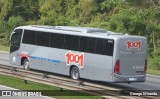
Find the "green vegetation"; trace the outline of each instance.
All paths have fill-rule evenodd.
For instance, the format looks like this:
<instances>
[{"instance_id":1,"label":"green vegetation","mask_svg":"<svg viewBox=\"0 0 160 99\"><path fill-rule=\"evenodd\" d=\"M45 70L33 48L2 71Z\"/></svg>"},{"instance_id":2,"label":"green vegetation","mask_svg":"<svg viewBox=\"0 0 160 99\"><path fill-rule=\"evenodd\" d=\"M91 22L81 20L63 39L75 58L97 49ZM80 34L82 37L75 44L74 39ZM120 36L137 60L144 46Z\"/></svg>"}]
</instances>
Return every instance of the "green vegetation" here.
<instances>
[{"instance_id":1,"label":"green vegetation","mask_svg":"<svg viewBox=\"0 0 160 99\"><path fill-rule=\"evenodd\" d=\"M28 80L28 84L25 84L23 80L21 79L16 78L8 76L0 75L0 85L3 85L11 87L18 89L25 90L38 90L36 91L40 90L44 91L42 90L53 90L57 91L61 89L57 87L56 87L43 84L33 82L29 81ZM101 99L100 97L96 96L84 96L88 94L76 92L72 92L72 94L73 96L64 96L66 95L62 96L54 96L55 98L60 99L85 99L83 98L88 99ZM75 94L77 95L79 96L75 96ZM69 93L70 95L71 95L71 93ZM54 91L53 92L54 94ZM80 96L81 95L83 96Z\"/></svg>"},{"instance_id":2,"label":"green vegetation","mask_svg":"<svg viewBox=\"0 0 160 99\"><path fill-rule=\"evenodd\" d=\"M0 45L9 46L9 36L15 27L22 25L53 25L86 26L103 28L111 31L131 34L132 35L139 35L147 37L148 43L148 68L151 69L160 70L160 28L160 0L19 0L0 0Z\"/></svg>"},{"instance_id":3,"label":"green vegetation","mask_svg":"<svg viewBox=\"0 0 160 99\"><path fill-rule=\"evenodd\" d=\"M155 70L149 69L147 70L147 74L156 75L160 76L160 71L159 70Z\"/></svg>"},{"instance_id":4,"label":"green vegetation","mask_svg":"<svg viewBox=\"0 0 160 99\"><path fill-rule=\"evenodd\" d=\"M4 51L9 52L9 47L5 46L1 46L0 44L0 51Z\"/></svg>"}]
</instances>

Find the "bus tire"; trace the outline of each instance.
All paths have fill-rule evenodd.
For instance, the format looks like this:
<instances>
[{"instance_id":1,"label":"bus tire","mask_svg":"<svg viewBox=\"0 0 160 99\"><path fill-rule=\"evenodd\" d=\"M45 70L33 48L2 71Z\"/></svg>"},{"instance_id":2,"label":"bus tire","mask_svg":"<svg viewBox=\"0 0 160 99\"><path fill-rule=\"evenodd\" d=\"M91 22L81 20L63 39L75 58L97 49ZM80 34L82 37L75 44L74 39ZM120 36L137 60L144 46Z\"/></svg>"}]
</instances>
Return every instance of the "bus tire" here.
<instances>
[{"instance_id":1,"label":"bus tire","mask_svg":"<svg viewBox=\"0 0 160 99\"><path fill-rule=\"evenodd\" d=\"M77 80L80 78L79 71L80 70L76 67L73 67L71 70L71 78Z\"/></svg>"},{"instance_id":2,"label":"bus tire","mask_svg":"<svg viewBox=\"0 0 160 99\"><path fill-rule=\"evenodd\" d=\"M29 67L29 63L28 59L24 59L23 64L23 69L27 70L31 69Z\"/></svg>"}]
</instances>

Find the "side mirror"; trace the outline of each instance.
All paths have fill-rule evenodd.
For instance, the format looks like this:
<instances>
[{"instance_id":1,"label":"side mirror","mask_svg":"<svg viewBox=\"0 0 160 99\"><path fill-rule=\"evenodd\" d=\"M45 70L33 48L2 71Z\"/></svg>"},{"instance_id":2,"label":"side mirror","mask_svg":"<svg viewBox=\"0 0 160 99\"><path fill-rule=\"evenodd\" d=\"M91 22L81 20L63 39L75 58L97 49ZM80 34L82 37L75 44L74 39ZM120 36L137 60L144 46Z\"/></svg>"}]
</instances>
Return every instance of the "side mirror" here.
<instances>
[{"instance_id":1,"label":"side mirror","mask_svg":"<svg viewBox=\"0 0 160 99\"><path fill-rule=\"evenodd\" d=\"M15 32L12 32L10 36L10 41L11 43L11 39L13 35L14 33L15 35Z\"/></svg>"}]
</instances>

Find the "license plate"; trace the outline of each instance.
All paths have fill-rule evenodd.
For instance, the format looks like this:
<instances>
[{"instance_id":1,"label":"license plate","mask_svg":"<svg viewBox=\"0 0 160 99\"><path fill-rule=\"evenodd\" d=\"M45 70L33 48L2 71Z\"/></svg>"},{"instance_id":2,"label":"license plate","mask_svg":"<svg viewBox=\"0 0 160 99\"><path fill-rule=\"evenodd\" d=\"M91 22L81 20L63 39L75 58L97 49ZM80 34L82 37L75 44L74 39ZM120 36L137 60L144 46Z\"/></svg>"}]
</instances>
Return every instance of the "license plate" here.
<instances>
[{"instance_id":1,"label":"license plate","mask_svg":"<svg viewBox=\"0 0 160 99\"><path fill-rule=\"evenodd\" d=\"M136 79L134 78L129 78L129 81L134 81Z\"/></svg>"}]
</instances>

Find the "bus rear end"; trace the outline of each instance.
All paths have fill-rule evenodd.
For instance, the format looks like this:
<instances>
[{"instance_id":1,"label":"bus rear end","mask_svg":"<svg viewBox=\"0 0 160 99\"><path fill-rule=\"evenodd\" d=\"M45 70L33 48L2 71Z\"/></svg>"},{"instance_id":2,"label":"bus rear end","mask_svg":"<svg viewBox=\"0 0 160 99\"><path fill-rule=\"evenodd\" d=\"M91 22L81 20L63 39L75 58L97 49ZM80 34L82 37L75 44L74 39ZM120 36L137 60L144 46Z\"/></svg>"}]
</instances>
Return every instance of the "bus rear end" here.
<instances>
[{"instance_id":1,"label":"bus rear end","mask_svg":"<svg viewBox=\"0 0 160 99\"><path fill-rule=\"evenodd\" d=\"M116 53L116 57L114 63L113 69L114 75L114 82L144 82L146 78L147 60L147 54L146 56L147 50L147 41L145 37L133 36L126 36L126 37L118 39L116 45L117 47L115 51Z\"/></svg>"}]
</instances>

